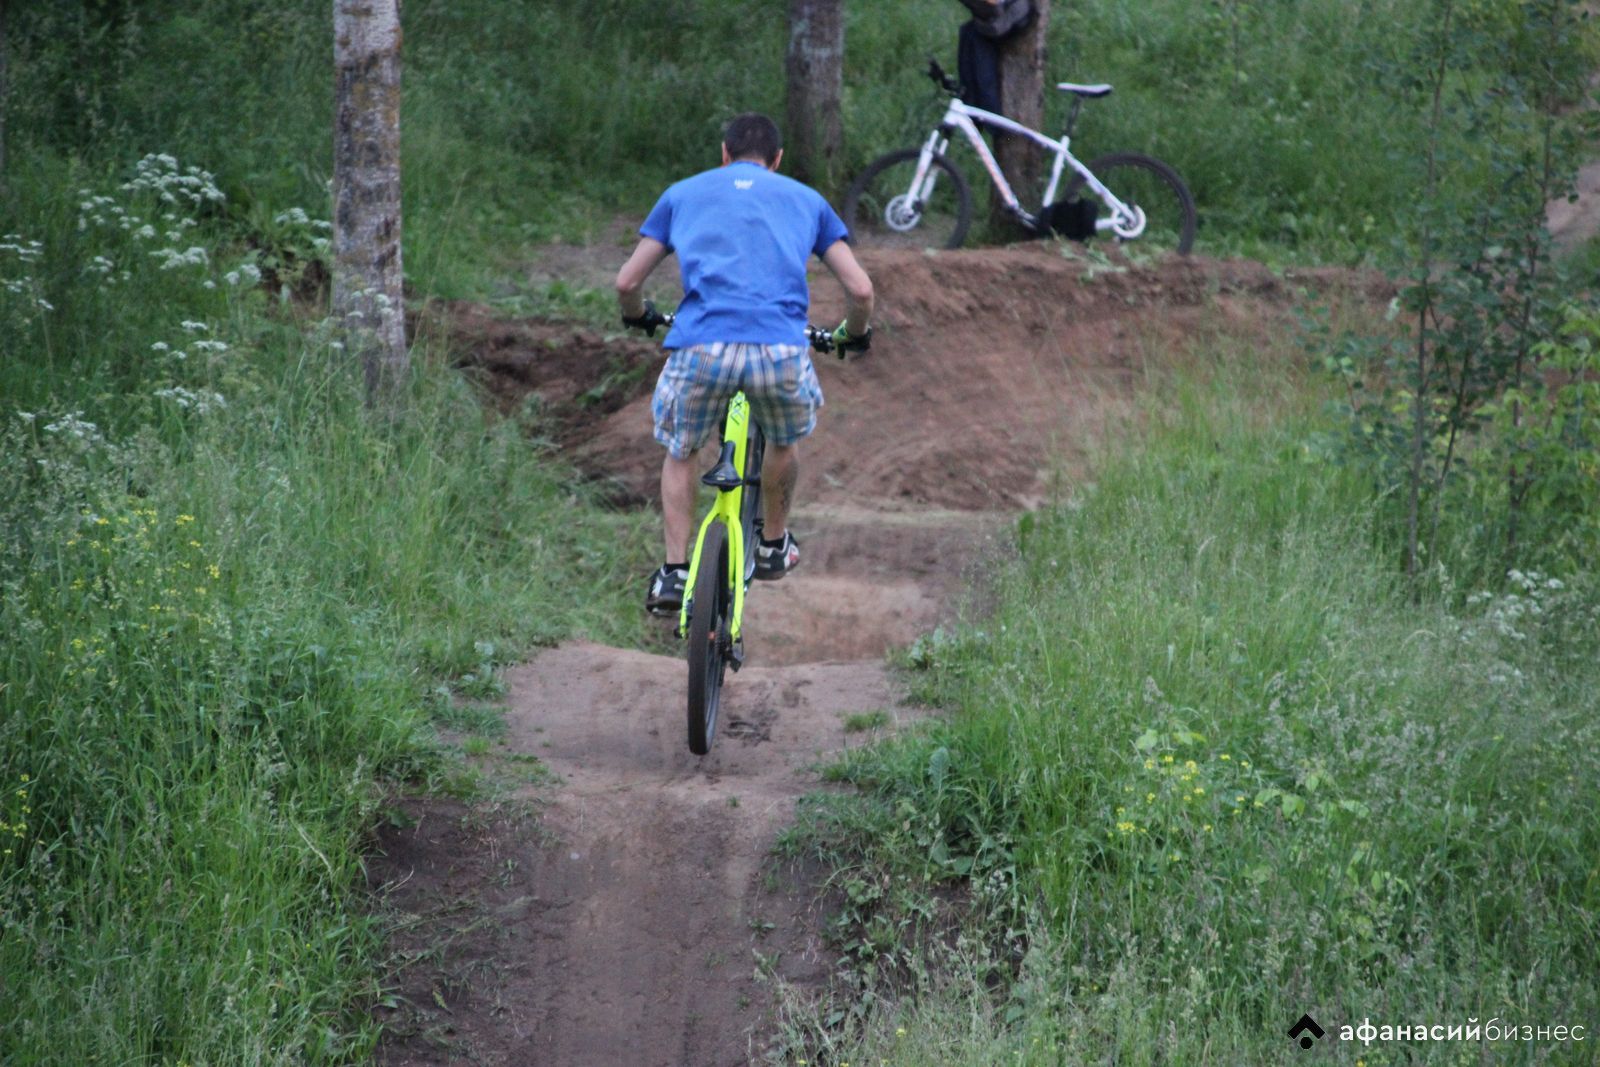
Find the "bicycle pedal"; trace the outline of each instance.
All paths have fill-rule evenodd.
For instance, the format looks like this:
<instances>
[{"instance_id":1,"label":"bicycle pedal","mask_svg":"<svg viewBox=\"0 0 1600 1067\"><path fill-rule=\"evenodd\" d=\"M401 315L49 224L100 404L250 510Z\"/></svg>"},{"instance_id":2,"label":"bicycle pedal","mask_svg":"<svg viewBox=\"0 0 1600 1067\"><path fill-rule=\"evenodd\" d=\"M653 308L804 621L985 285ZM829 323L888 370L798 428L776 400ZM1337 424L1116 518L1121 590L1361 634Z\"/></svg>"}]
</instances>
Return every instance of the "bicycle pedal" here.
<instances>
[{"instance_id":1,"label":"bicycle pedal","mask_svg":"<svg viewBox=\"0 0 1600 1067\"><path fill-rule=\"evenodd\" d=\"M742 666L744 662L745 656L742 637L733 643L733 647L730 650L728 660L729 664L733 671L737 672Z\"/></svg>"}]
</instances>

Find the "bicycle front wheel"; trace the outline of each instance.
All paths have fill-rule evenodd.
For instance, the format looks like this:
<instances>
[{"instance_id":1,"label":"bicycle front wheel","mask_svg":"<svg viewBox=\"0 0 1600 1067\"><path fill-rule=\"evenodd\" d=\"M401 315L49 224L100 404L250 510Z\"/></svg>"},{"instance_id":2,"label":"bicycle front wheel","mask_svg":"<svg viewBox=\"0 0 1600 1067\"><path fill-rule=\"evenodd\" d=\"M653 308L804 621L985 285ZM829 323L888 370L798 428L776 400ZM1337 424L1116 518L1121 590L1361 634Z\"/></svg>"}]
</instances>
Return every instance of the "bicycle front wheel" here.
<instances>
[{"instance_id":1,"label":"bicycle front wheel","mask_svg":"<svg viewBox=\"0 0 1600 1067\"><path fill-rule=\"evenodd\" d=\"M732 608L731 590L728 578L728 533L724 523L712 522L704 537L690 606L687 651L688 681L687 715L689 748L696 756L709 753L715 729L731 640L728 629Z\"/></svg>"},{"instance_id":2,"label":"bicycle front wheel","mask_svg":"<svg viewBox=\"0 0 1600 1067\"><path fill-rule=\"evenodd\" d=\"M919 188L915 181L921 149L906 149L888 154L872 162L853 182L845 197L843 218L857 246L919 248L957 248L962 244L971 222L973 208L971 191L961 173L943 156L934 156Z\"/></svg>"},{"instance_id":3,"label":"bicycle front wheel","mask_svg":"<svg viewBox=\"0 0 1600 1067\"><path fill-rule=\"evenodd\" d=\"M1187 255L1192 248L1197 222L1197 213L1192 194L1174 169L1158 159L1137 153L1120 153L1099 158L1087 164L1088 168L1120 201L1143 212L1145 227L1138 240ZM1098 202L1098 220L1110 220L1114 212L1102 203L1080 175L1075 175L1064 194L1066 198L1085 197ZM1100 229L1101 233L1115 235L1111 229Z\"/></svg>"}]
</instances>

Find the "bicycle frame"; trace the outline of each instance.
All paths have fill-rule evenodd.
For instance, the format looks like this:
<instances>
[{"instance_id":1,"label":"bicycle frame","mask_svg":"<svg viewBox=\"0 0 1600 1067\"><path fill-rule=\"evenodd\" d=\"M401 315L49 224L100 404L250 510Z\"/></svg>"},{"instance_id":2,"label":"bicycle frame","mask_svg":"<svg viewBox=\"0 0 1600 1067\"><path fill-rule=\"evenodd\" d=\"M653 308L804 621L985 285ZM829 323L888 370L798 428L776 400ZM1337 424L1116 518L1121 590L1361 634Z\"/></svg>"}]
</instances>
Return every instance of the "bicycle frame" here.
<instances>
[{"instance_id":1,"label":"bicycle frame","mask_svg":"<svg viewBox=\"0 0 1600 1067\"><path fill-rule=\"evenodd\" d=\"M1146 226L1143 212L1126 204L1114 195L1070 150L1070 133L1054 140L1001 115L968 105L958 98L952 98L941 122L924 143L909 195L914 202L926 202L931 196L938 172L930 163L933 156L946 154L952 132L959 131L973 148L1010 211L1029 227L1037 227L1039 219L1023 207L978 129L979 124L1026 138L1052 154L1054 159L1043 202L1046 206L1053 202L1066 167L1070 166L1113 213L1109 218L1096 220L1097 230L1111 229L1120 237L1130 240L1140 235Z\"/></svg>"},{"instance_id":2,"label":"bicycle frame","mask_svg":"<svg viewBox=\"0 0 1600 1067\"><path fill-rule=\"evenodd\" d=\"M724 441L731 440L735 443L733 463L741 478L741 485L730 490L719 490L697 533L685 588L692 592L702 561L702 549L707 532L714 521L723 520L728 532L729 556L727 578L733 588L733 601L729 627L729 641L737 642L740 638L746 584L744 580L746 551L742 521L744 487L742 483L746 470L750 408L745 394L741 390L731 398L724 424ZM680 612L678 636L687 637L692 597L686 595Z\"/></svg>"}]
</instances>

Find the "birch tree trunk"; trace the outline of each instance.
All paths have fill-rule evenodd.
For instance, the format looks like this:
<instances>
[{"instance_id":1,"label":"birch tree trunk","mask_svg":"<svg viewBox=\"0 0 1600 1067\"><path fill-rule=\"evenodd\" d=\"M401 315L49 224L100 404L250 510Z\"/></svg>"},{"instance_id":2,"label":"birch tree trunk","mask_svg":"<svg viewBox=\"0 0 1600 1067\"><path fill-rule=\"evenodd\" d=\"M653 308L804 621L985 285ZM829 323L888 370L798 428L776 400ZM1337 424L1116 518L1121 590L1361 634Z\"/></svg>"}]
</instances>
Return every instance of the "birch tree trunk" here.
<instances>
[{"instance_id":1,"label":"birch tree trunk","mask_svg":"<svg viewBox=\"0 0 1600 1067\"><path fill-rule=\"evenodd\" d=\"M401 38L398 0L334 0L336 91L334 143L334 245L333 314L344 323L346 335L363 362L369 406L392 405L409 374L409 361L404 328L401 243L400 114Z\"/></svg>"},{"instance_id":2,"label":"birch tree trunk","mask_svg":"<svg viewBox=\"0 0 1600 1067\"><path fill-rule=\"evenodd\" d=\"M1044 132L1046 39L1051 0L1032 0L1036 15L1030 27L1000 44L999 53L1001 97L1005 115L1025 126ZM996 158L1020 199L1025 210L1036 211L1043 191L1043 152L1028 141L1015 135L997 134L995 144ZM991 222L998 234L1016 228L997 193L991 197Z\"/></svg>"},{"instance_id":3,"label":"birch tree trunk","mask_svg":"<svg viewBox=\"0 0 1600 1067\"><path fill-rule=\"evenodd\" d=\"M841 107L844 26L841 0L789 0L789 36L786 57L787 106L785 139L789 173L798 179L830 191L834 183L843 141Z\"/></svg>"}]
</instances>

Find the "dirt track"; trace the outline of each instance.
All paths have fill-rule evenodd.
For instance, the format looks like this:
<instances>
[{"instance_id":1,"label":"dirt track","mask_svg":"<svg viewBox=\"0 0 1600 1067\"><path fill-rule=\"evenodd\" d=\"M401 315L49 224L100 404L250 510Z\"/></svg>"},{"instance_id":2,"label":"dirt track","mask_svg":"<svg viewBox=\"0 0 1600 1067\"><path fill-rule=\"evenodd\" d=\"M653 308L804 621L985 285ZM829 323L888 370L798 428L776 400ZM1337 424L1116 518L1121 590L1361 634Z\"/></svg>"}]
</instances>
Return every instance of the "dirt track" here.
<instances>
[{"instance_id":1,"label":"dirt track","mask_svg":"<svg viewBox=\"0 0 1600 1067\"><path fill-rule=\"evenodd\" d=\"M772 1024L771 986L757 972L804 985L824 978L830 963L807 892L766 869L765 856L801 794L821 788L815 766L850 742L843 716L881 708L909 721L881 655L947 616L972 578L1007 552L1012 518L1080 471L1086 443L1131 409L1143 379L1193 339L1218 334L1242 344L1287 327L1304 289L1361 302L1385 296L1381 284L1330 271L1283 278L1255 265L1198 260L1104 269L1038 245L980 252L863 256L879 290L881 326L870 358L819 367L828 401L817 436L803 451L802 507L793 524L805 546L802 569L786 582L753 587L748 618L750 667L729 679L721 738L710 757L695 759L685 749L681 660L579 643L550 650L510 674L506 757L537 756L557 780L527 788L542 806L537 819L486 815L436 801L411 806L418 825L386 832L373 870L390 910L413 919L399 943L416 961L400 975L405 1001L385 1016L394 1028L378 1059L385 1064L475 1063L573 1067L721 1067L759 1060ZM591 475L613 479L620 499L651 499L660 457L649 436L648 392L659 357L653 345L558 324L497 320L477 307L450 308L466 366L511 409L536 394L560 443ZM830 281L815 281L814 321L835 321L841 312Z\"/></svg>"}]
</instances>

